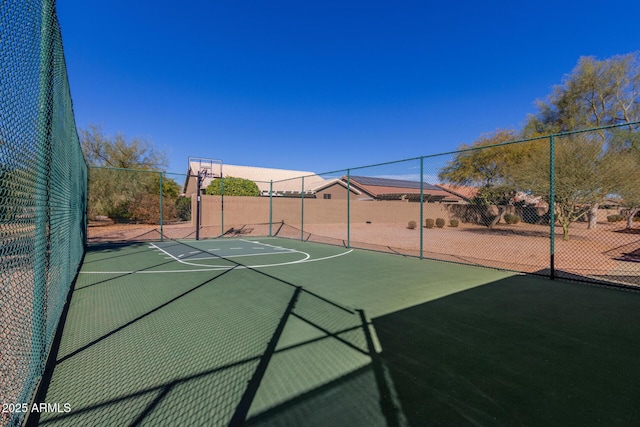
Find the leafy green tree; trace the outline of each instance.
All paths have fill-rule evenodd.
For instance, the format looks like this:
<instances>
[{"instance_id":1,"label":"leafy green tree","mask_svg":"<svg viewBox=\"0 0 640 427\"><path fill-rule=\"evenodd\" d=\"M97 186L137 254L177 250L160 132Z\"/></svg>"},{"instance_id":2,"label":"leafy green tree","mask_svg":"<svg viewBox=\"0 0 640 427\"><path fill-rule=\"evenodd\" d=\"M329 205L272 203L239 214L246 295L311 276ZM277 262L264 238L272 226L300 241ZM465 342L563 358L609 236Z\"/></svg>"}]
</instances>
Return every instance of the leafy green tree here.
<instances>
[{"instance_id":1,"label":"leafy green tree","mask_svg":"<svg viewBox=\"0 0 640 427\"><path fill-rule=\"evenodd\" d=\"M631 155L640 145L639 129L631 125L623 128L557 137L555 146L554 199L550 200L550 157L549 139L500 147L480 148L515 138L515 132L505 136L498 132L475 142L470 148L479 149L460 152L438 175L443 182L480 186L481 190L475 203L497 205L508 203L510 191L517 190L540 196L555 206L558 222L562 225L564 238L568 240L570 224L588 217L590 228L594 228L598 206L606 197L617 194L623 196L634 207L640 202L637 177L639 156ZM521 137L529 138L601 126L640 121L640 61L637 53L614 57L601 61L591 57L582 57L573 71L566 76L562 84L555 87L546 101L538 101L538 113L529 117Z\"/></svg>"},{"instance_id":2,"label":"leafy green tree","mask_svg":"<svg viewBox=\"0 0 640 427\"><path fill-rule=\"evenodd\" d=\"M166 167L168 162L165 154L157 150L148 140L136 136L130 140L120 133L111 138L103 134L102 126L90 124L88 129L79 129L79 136L85 158L90 166L145 170L160 170Z\"/></svg>"},{"instance_id":3,"label":"leafy green tree","mask_svg":"<svg viewBox=\"0 0 640 427\"><path fill-rule=\"evenodd\" d=\"M584 133L556 139L554 150L554 203L557 222L563 227L563 240L569 240L570 225L587 217L592 206L605 198L611 187L612 174L603 174L602 171L609 170L615 165L616 156L603 154L602 148L603 144L598 138L591 138ZM513 170L513 178L519 189L528 193L541 196L546 202L550 204L550 144L548 139L534 142L527 155Z\"/></svg>"},{"instance_id":4,"label":"leafy green tree","mask_svg":"<svg viewBox=\"0 0 640 427\"><path fill-rule=\"evenodd\" d=\"M616 56L603 60L598 60L592 57L582 57L572 72L566 76L562 84L555 87L546 102L538 101L538 114L529 117L525 130L525 135L556 133L623 123L628 123L640 120L640 60L638 52L631 54ZM588 152L588 159L607 168L610 162L602 160L617 157L616 161L621 162L617 167L593 171L576 191L581 194L589 194L594 197L577 197L589 204L587 213L578 215L572 214L567 217L589 218L589 228L594 228L596 224L596 215L598 206L610 192L616 192L616 188L633 175L629 169L621 168L626 164L619 151L614 150L616 131L601 130L592 134L589 138L573 138L576 143L562 150L574 150L574 154L566 153L567 157L582 161L580 156ZM584 204L578 207L559 206L559 212L569 212L582 211L586 208ZM556 194L567 194L560 186L573 180L556 180ZM555 200L556 204L571 203L573 196L560 200ZM577 145L584 143L592 145L585 150ZM602 187L601 183L608 183L609 188ZM594 151L595 147L600 149L598 155ZM537 161L531 157L530 161Z\"/></svg>"},{"instance_id":5,"label":"leafy green tree","mask_svg":"<svg viewBox=\"0 0 640 427\"><path fill-rule=\"evenodd\" d=\"M210 195L221 195L224 184L224 195L233 196L254 196L252 197L260 196L260 191L256 183L248 179L232 177L226 177L223 179L215 179L207 186L205 194Z\"/></svg>"},{"instance_id":6,"label":"leafy green tree","mask_svg":"<svg viewBox=\"0 0 640 427\"><path fill-rule=\"evenodd\" d=\"M88 129L79 131L82 148L90 168L89 175L89 204L88 211L89 217L106 216L117 222L133 222L158 223L160 219L160 171L167 163L166 156L152 146L149 141L139 138L128 140L121 134L111 137L105 136L100 126L90 125ZM163 220L174 219L177 215L175 202L179 195L180 187L174 180L162 177Z\"/></svg>"},{"instance_id":7,"label":"leafy green tree","mask_svg":"<svg viewBox=\"0 0 640 427\"><path fill-rule=\"evenodd\" d=\"M555 86L547 102L537 101L538 114L530 118L527 128L536 132L549 134L637 121L640 117L640 52L620 55L603 60L598 60L593 57L581 57L572 72L565 77L562 84Z\"/></svg>"},{"instance_id":8,"label":"leafy green tree","mask_svg":"<svg viewBox=\"0 0 640 427\"><path fill-rule=\"evenodd\" d=\"M460 150L448 164L440 170L438 177L443 182L459 185L467 185L480 187L478 194L472 202L472 204L482 208L482 221L491 228L500 221L508 206L512 204L516 193L511 177L511 169L525 153L526 147L520 144L503 144L517 139L513 130L498 130L491 134L483 135L470 146L461 146ZM491 215L488 208L492 206L496 206L498 210L498 215Z\"/></svg>"},{"instance_id":9,"label":"leafy green tree","mask_svg":"<svg viewBox=\"0 0 640 427\"><path fill-rule=\"evenodd\" d=\"M624 205L627 209L625 216L627 221L626 229L631 229L633 225L633 218L640 210L640 169L640 133L634 130L626 128L616 129L610 145L610 150L617 152L619 156L619 160L618 164L614 165L617 169L622 169L626 175L618 184L616 193L622 198Z\"/></svg>"}]
</instances>

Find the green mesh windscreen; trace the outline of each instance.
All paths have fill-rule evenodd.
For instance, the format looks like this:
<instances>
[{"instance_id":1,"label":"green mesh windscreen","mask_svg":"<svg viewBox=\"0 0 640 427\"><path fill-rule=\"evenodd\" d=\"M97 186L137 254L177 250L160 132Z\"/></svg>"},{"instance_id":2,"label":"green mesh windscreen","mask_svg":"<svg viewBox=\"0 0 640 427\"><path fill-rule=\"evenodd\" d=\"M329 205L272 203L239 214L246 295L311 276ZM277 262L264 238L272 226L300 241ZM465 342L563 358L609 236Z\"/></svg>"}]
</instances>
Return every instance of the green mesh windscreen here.
<instances>
[{"instance_id":1,"label":"green mesh windscreen","mask_svg":"<svg viewBox=\"0 0 640 427\"><path fill-rule=\"evenodd\" d=\"M16 406L29 402L41 377L70 286L75 276L84 252L87 168L77 136L59 26L53 1L7 0L0 3L0 315L0 402ZM0 425L18 425L27 414L19 410L2 411Z\"/></svg>"}]
</instances>

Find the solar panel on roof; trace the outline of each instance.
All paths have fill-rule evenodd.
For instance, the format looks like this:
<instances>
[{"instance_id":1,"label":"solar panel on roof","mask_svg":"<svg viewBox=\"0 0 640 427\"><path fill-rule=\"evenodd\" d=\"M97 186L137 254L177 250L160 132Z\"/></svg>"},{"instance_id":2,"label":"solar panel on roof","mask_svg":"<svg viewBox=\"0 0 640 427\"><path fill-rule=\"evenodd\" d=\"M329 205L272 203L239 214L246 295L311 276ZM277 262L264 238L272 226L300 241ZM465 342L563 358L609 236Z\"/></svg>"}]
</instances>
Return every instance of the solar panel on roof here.
<instances>
[{"instance_id":1,"label":"solar panel on roof","mask_svg":"<svg viewBox=\"0 0 640 427\"><path fill-rule=\"evenodd\" d=\"M356 176L350 176L351 180L363 185L379 186L388 187L408 188L415 189L420 189L420 182L418 181L401 180L395 179L374 177ZM423 190L442 190L434 186L425 182L423 185Z\"/></svg>"}]
</instances>

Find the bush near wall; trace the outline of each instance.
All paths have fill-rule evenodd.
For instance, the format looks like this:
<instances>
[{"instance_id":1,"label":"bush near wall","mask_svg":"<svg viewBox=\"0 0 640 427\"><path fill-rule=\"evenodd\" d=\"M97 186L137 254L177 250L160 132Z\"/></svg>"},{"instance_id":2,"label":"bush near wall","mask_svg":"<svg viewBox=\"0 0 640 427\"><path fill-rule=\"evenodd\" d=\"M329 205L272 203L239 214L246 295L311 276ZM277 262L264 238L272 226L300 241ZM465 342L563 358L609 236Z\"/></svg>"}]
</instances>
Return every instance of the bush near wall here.
<instances>
[{"instance_id":1,"label":"bush near wall","mask_svg":"<svg viewBox=\"0 0 640 427\"><path fill-rule=\"evenodd\" d=\"M624 218L622 215L618 214L614 214L612 215L608 215L607 217L607 221L610 222L619 222L624 220Z\"/></svg>"},{"instance_id":2,"label":"bush near wall","mask_svg":"<svg viewBox=\"0 0 640 427\"><path fill-rule=\"evenodd\" d=\"M519 223L521 220L520 216L519 216L516 214L509 213L505 213L503 217L504 221L508 224L512 224L511 225Z\"/></svg>"}]
</instances>

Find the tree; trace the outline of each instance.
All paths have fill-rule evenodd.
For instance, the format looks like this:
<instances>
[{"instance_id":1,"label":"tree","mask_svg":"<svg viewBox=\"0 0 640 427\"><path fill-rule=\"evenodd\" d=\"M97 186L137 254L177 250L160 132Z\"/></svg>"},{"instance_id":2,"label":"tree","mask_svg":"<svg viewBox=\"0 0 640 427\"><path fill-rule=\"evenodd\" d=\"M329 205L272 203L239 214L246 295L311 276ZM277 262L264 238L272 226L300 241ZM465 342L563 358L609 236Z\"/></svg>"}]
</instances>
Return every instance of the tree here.
<instances>
[{"instance_id":1,"label":"tree","mask_svg":"<svg viewBox=\"0 0 640 427\"><path fill-rule=\"evenodd\" d=\"M633 225L633 219L640 210L640 177L640 133L633 129L625 128L621 129L616 129L610 145L610 150L619 153L620 162L614 167L621 168L627 174L618 184L616 193L622 198L623 204L627 207L625 215L627 222L626 228L631 229Z\"/></svg>"},{"instance_id":2,"label":"tree","mask_svg":"<svg viewBox=\"0 0 640 427\"><path fill-rule=\"evenodd\" d=\"M582 134L578 134L562 138L557 138L554 147L554 190L553 203L555 207L556 219L563 229L563 239L568 241L571 224L586 217L591 206L605 197L609 184L600 172L611 166L612 157L602 155L602 142ZM530 149L525 156L513 170L513 178L516 185L521 191L542 197L551 207L550 189L551 185L550 142L548 138L530 143Z\"/></svg>"},{"instance_id":3,"label":"tree","mask_svg":"<svg viewBox=\"0 0 640 427\"><path fill-rule=\"evenodd\" d=\"M224 195L233 196L260 196L260 191L256 183L248 179L231 177L226 177L223 179L215 179L206 187L206 195L221 195L224 186Z\"/></svg>"},{"instance_id":4,"label":"tree","mask_svg":"<svg viewBox=\"0 0 640 427\"><path fill-rule=\"evenodd\" d=\"M79 136L85 158L89 166L147 170L160 170L168 165L165 154L155 149L148 140L138 137L128 140L120 132L114 137L106 137L100 125L90 124L88 129L79 129Z\"/></svg>"},{"instance_id":5,"label":"tree","mask_svg":"<svg viewBox=\"0 0 640 427\"><path fill-rule=\"evenodd\" d=\"M598 60L593 57L581 57L572 72L565 76L563 84L555 86L547 102L537 101L539 113L531 118L527 128L546 134L564 132L587 128L633 122L640 120L640 61L639 52L626 55L619 55L603 60Z\"/></svg>"},{"instance_id":6,"label":"tree","mask_svg":"<svg viewBox=\"0 0 640 427\"><path fill-rule=\"evenodd\" d=\"M441 181L459 185L469 185L481 187L478 194L471 203L484 209L481 213L483 222L487 224L490 228L497 224L505 212L508 205L512 204L516 191L511 178L511 169L524 154L525 146L516 144L503 144L516 139L516 133L511 130L498 130L491 134L483 135L470 146L463 145L460 150L448 164L440 170L438 176ZM491 206L496 206L499 214L492 216L487 209Z\"/></svg>"},{"instance_id":7,"label":"tree","mask_svg":"<svg viewBox=\"0 0 640 427\"><path fill-rule=\"evenodd\" d=\"M167 164L166 155L154 148L150 141L140 138L126 139L121 133L113 137L105 136L100 126L90 125L88 129L79 131L80 140L86 160L91 167L89 173L89 181L88 214L91 219L101 215L118 222L133 222L158 223L160 219L160 180L161 168ZM175 181L162 177L163 219L173 219L177 214L175 202L179 195L180 187Z\"/></svg>"},{"instance_id":8,"label":"tree","mask_svg":"<svg viewBox=\"0 0 640 427\"><path fill-rule=\"evenodd\" d=\"M525 136L536 134L550 134L637 121L640 119L640 61L638 52L602 60L598 60L592 57L581 57L573 71L564 78L563 84L556 86L546 102L538 101L538 114L530 117L525 130ZM597 208L610 191L614 191L621 181L631 176L628 169L622 170L619 166L609 169L602 168L588 175L589 180L582 183L581 194L589 193L596 198L589 198L589 205L586 214L589 220L589 228L595 228ZM584 143L593 144L586 151L590 153L589 158L608 168L608 162L601 162L605 157L613 157L616 150L611 150L614 132L601 130L593 133L590 138L575 138L577 144ZM558 212L583 211L586 206L572 207L560 205ZM575 155L566 152L566 157L579 159L584 150L574 145ZM597 180L611 184L611 188L598 187ZM600 144L600 152L596 159L592 149ZM570 197L556 202L567 203L574 198ZM565 181L561 179L555 183L560 186ZM560 194L565 193L561 187L557 187ZM571 213L568 218L577 216ZM593 141L597 137L601 141ZM579 218L585 216L580 213ZM618 156L618 160L624 161Z\"/></svg>"}]
</instances>

